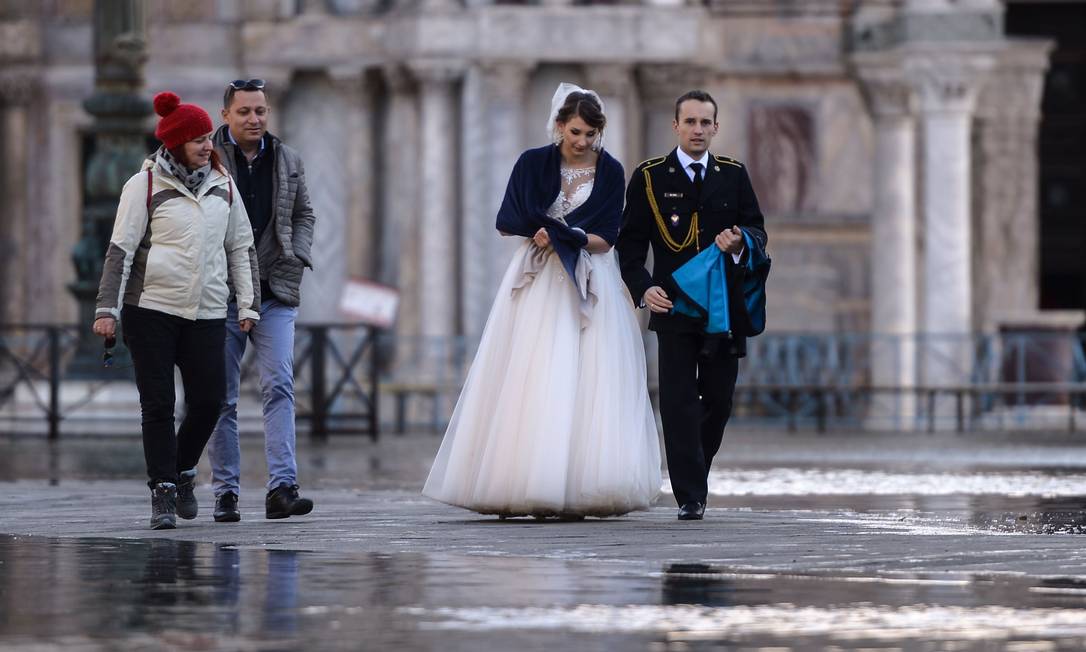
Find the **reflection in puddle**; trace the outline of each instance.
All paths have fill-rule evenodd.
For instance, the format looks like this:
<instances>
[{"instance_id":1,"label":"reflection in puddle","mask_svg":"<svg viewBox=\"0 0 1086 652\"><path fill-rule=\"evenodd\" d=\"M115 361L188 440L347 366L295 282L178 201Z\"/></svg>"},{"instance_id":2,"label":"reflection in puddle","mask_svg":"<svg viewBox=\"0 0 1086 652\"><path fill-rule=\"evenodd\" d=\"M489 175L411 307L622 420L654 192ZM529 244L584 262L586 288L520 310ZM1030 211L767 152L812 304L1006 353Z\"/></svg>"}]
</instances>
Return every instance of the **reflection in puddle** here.
<instances>
[{"instance_id":1,"label":"reflection in puddle","mask_svg":"<svg viewBox=\"0 0 1086 652\"><path fill-rule=\"evenodd\" d=\"M710 494L714 496L761 496L784 495L794 496L815 495L825 496L846 495L887 495L904 494L916 496L963 494L972 495L1031 496L1086 496L1086 474L1064 470L1031 470L1009 471L900 472L872 469L774 467L770 468L719 468L712 471L709 478ZM672 487L668 483L664 488L670 492Z\"/></svg>"},{"instance_id":2,"label":"reflection in puddle","mask_svg":"<svg viewBox=\"0 0 1086 652\"><path fill-rule=\"evenodd\" d=\"M782 646L786 649L819 649L829 642L843 650L889 641L956 641L957 649L1006 641L1054 641L1071 648L1086 644L1086 580L1074 577L1037 579L1020 576L817 574L747 573L700 564L673 564L655 572L644 565L498 557L317 553L170 540L61 540L0 536L0 648L40 645L129 649L160 645L188 649L299 649L308 646L415 650L546 649L641 649L684 641L696 647L737 641L746 646Z\"/></svg>"}]
</instances>

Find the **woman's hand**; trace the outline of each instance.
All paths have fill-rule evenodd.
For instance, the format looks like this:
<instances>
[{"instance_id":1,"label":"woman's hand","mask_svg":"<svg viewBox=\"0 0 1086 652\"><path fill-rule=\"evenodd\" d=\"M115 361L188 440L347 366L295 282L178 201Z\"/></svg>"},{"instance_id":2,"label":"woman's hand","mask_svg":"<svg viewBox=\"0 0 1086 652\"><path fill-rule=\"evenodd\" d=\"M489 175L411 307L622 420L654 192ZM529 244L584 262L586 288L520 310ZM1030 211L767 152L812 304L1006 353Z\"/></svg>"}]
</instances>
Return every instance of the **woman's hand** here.
<instances>
[{"instance_id":1,"label":"woman's hand","mask_svg":"<svg viewBox=\"0 0 1086 652\"><path fill-rule=\"evenodd\" d=\"M114 337L116 329L116 320L110 316L96 318L92 327L93 334L106 338Z\"/></svg>"},{"instance_id":2,"label":"woman's hand","mask_svg":"<svg viewBox=\"0 0 1086 652\"><path fill-rule=\"evenodd\" d=\"M545 228L540 228L534 235L532 238L533 242L539 247L544 249L551 246L551 241Z\"/></svg>"},{"instance_id":3,"label":"woman's hand","mask_svg":"<svg viewBox=\"0 0 1086 652\"><path fill-rule=\"evenodd\" d=\"M251 331L255 324L254 320L250 319L242 319L239 324L239 327L242 332L247 333Z\"/></svg>"}]
</instances>

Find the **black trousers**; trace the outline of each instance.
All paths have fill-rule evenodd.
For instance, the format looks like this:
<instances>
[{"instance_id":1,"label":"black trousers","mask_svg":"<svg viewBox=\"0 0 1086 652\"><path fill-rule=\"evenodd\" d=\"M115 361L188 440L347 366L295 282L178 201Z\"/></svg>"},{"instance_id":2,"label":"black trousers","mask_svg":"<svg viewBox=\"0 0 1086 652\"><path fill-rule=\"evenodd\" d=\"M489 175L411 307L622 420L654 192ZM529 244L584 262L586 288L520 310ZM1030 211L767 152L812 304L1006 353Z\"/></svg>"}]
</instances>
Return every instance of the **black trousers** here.
<instances>
[{"instance_id":1,"label":"black trousers","mask_svg":"<svg viewBox=\"0 0 1086 652\"><path fill-rule=\"evenodd\" d=\"M724 430L731 413L733 396L738 370L738 359L723 342L710 357L703 356L704 335L699 333L657 332L659 347L659 394L668 469L673 490L678 506L693 501L705 503L708 495L707 476L714 456L720 448Z\"/></svg>"},{"instance_id":2,"label":"black trousers","mask_svg":"<svg viewBox=\"0 0 1086 652\"><path fill-rule=\"evenodd\" d=\"M225 397L225 319L189 320L157 311L125 304L122 310L124 340L131 353L141 403L143 444L150 487L160 482L177 483L179 473L196 466L217 422ZM175 434L174 423L175 392L174 365L180 369L186 402L185 418Z\"/></svg>"}]
</instances>

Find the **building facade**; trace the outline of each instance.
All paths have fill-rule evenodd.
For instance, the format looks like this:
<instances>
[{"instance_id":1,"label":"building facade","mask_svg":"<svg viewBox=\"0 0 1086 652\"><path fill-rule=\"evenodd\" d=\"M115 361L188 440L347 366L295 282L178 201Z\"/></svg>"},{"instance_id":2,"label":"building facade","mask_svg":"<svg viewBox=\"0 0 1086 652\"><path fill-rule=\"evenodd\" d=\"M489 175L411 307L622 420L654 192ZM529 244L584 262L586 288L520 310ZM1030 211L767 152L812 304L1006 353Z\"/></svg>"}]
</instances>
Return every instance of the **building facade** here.
<instances>
[{"instance_id":1,"label":"building facade","mask_svg":"<svg viewBox=\"0 0 1086 652\"><path fill-rule=\"evenodd\" d=\"M492 2L485 0L198 0L182 3L148 0L146 93L169 89L217 114L226 82L236 78L266 78L272 105L271 130L303 153L317 221L314 270L305 277L301 320L337 321L339 292L347 278L373 279L400 289L402 301L395 331L399 339L438 342L479 336L513 243L496 235L492 224L512 165L521 150L544 143L550 96L561 80L598 90L607 105L606 147L630 170L642 159L671 150L674 99L688 88L705 88L719 101L720 130L711 149L746 163L766 216L774 265L769 288L769 332L868 333L909 338L991 332L1007 320L1046 323L1065 319L1039 312L1038 132L1043 84L1054 42L1005 34L1005 4L994 0L694 0ZM0 214L0 322L50 322L75 320L71 252L80 236L81 181L88 116L80 104L93 90L92 0L0 4L0 165L5 209ZM889 362L872 361L872 381L890 384L939 381L969 362L949 345L925 345L925 354L895 347Z\"/></svg>"}]
</instances>

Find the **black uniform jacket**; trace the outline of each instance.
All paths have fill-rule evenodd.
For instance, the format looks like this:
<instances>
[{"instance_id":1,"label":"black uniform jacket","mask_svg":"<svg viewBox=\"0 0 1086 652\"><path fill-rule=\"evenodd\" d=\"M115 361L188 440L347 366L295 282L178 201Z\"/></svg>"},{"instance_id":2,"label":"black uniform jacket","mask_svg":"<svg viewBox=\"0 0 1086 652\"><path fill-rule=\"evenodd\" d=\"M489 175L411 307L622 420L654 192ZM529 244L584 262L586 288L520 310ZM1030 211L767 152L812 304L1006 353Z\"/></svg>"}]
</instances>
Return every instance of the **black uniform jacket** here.
<instances>
[{"instance_id":1,"label":"black uniform jacket","mask_svg":"<svg viewBox=\"0 0 1086 652\"><path fill-rule=\"evenodd\" d=\"M673 150L669 155L644 161L634 171L628 184L622 230L616 243L623 278L635 303L640 305L646 289L658 284L671 298L676 295L670 274L706 247L715 246L714 239L722 231L733 226L744 227L765 246L767 239L762 215L746 169L742 163L728 157L710 154L700 199L694 197L694 187ZM679 315L652 313L648 328L660 332L699 332L702 326L697 320ZM728 264L730 287L741 288L742 268L733 264L729 257ZM650 244L653 252L653 274L648 272L645 266ZM741 356L745 351L745 341L738 337L734 351ZM741 292L732 292L733 299L742 302ZM696 214L696 233L691 232Z\"/></svg>"}]
</instances>

